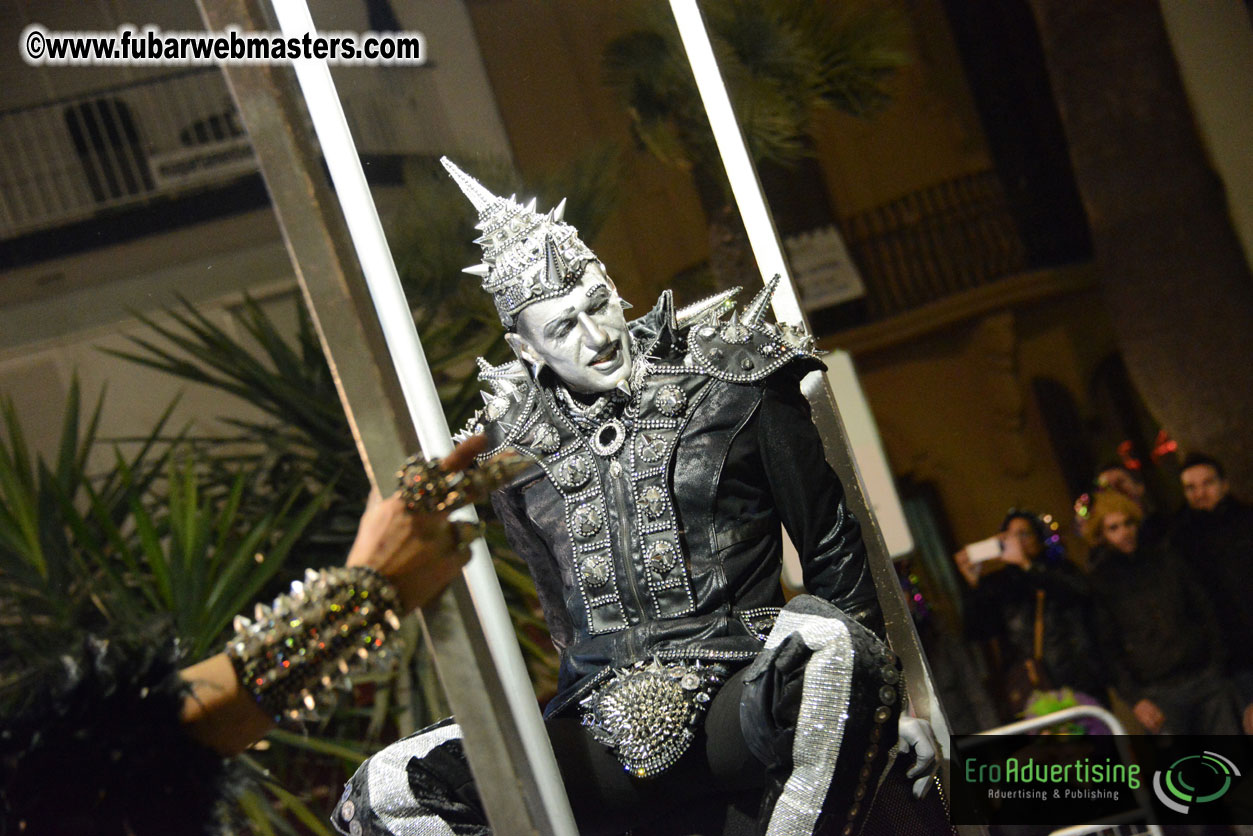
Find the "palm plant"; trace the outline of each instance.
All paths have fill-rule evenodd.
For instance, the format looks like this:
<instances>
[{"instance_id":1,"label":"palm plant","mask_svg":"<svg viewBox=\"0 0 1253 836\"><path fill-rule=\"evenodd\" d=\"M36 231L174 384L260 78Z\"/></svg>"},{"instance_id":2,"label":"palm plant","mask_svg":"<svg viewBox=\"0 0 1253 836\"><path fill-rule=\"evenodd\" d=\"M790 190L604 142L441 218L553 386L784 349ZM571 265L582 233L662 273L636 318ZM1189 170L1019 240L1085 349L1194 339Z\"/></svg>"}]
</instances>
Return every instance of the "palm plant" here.
<instances>
[{"instance_id":1,"label":"palm plant","mask_svg":"<svg viewBox=\"0 0 1253 836\"><path fill-rule=\"evenodd\" d=\"M135 506L158 477L168 460L168 449L155 443L169 420L169 409L161 417L152 435L128 457L115 447L113 469L98 481L87 478L88 458L95 441L102 408L103 392L82 425L80 388L76 377L71 383L55 462L51 464L31 453L14 406L9 398L0 399L0 419L7 434L0 442L0 627L1 659L20 663L56 644L77 624L96 624L131 611L135 591L130 581L144 574L132 545L114 535L126 527Z\"/></svg>"},{"instance_id":2,"label":"palm plant","mask_svg":"<svg viewBox=\"0 0 1253 836\"><path fill-rule=\"evenodd\" d=\"M165 434L172 405L129 455L114 445L112 466L93 478L88 461L96 446L104 393L83 421L78 380L70 386L55 463L31 452L11 400L0 400L5 437L0 440L0 706L5 716L31 699L28 686L46 675L49 665L88 634L133 640L137 637L176 637L182 657L189 662L210 656L224 641L231 620L271 581L330 493L330 485L309 499L293 488L272 500L258 517L244 510L258 504L254 495L263 480L240 472L220 491L203 491L203 461L174 434L171 444ZM239 789L237 814L251 831L264 834L287 828L285 813L307 824L313 833L331 835L304 798L282 788L255 759L243 762L257 780Z\"/></svg>"},{"instance_id":3,"label":"palm plant","mask_svg":"<svg viewBox=\"0 0 1253 836\"><path fill-rule=\"evenodd\" d=\"M815 112L833 109L861 117L873 115L891 99L885 83L906 60L899 17L883 7L859 2L814 2L810 0L730 0L702 5L713 48L749 149L757 164L788 166L813 153L810 132ZM752 263L735 253L718 253L719 246L744 247L743 231L730 203L730 194L707 118L672 16L660 3L647 5L637 29L610 42L602 53L604 80L617 93L632 120L632 129L639 144L661 161L690 173L711 227L712 265Z\"/></svg>"}]
</instances>

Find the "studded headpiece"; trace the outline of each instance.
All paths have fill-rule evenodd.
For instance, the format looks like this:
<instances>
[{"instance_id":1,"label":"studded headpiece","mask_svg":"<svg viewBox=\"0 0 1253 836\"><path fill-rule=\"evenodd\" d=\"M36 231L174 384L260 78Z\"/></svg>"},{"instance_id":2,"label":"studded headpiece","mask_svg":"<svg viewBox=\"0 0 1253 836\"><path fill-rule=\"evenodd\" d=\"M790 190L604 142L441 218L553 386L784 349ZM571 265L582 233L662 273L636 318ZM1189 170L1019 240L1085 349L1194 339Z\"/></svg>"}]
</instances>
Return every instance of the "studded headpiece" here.
<instances>
[{"instance_id":1,"label":"studded headpiece","mask_svg":"<svg viewBox=\"0 0 1253 836\"><path fill-rule=\"evenodd\" d=\"M503 324L511 329L517 313L533 302L562 295L580 278L587 264L598 259L580 239L576 229L562 220L566 200L546 214L535 213L535 199L525 206L517 203L512 196L508 199L497 196L443 156L441 162L478 212L478 228L484 233L474 241L483 248L483 263L464 269L468 273L480 277L483 289L492 294Z\"/></svg>"}]
</instances>

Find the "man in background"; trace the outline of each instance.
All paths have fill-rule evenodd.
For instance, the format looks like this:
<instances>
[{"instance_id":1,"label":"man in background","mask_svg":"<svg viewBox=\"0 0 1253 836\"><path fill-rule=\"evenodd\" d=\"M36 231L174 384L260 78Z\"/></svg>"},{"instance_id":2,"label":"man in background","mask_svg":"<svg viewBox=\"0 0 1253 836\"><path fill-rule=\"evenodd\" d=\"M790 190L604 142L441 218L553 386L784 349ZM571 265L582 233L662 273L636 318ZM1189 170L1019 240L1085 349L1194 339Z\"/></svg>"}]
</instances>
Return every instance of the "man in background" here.
<instances>
[{"instance_id":1,"label":"man in background","mask_svg":"<svg viewBox=\"0 0 1253 836\"><path fill-rule=\"evenodd\" d=\"M1245 733L1253 733L1253 608L1248 605L1247 595L1253 588L1253 507L1232 497L1223 466L1216 459L1201 453L1192 453L1184 459L1180 474L1186 505L1179 513L1172 537L1174 546L1210 599L1216 613L1226 657L1225 671L1238 687L1243 707L1243 725Z\"/></svg>"}]
</instances>

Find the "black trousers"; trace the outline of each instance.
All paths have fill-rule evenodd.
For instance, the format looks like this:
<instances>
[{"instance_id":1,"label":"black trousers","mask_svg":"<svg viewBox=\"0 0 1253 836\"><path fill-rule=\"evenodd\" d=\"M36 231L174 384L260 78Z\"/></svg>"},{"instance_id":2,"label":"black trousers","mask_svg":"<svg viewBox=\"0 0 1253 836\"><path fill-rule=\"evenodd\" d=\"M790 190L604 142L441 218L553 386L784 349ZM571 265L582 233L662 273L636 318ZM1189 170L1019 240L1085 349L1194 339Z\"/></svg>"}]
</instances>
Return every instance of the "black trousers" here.
<instances>
[{"instance_id":1,"label":"black trousers","mask_svg":"<svg viewBox=\"0 0 1253 836\"><path fill-rule=\"evenodd\" d=\"M743 836L765 832L767 822L791 836L837 833L934 833L945 831L943 817L926 825L896 827L916 815L900 763L880 782L896 744L899 663L878 638L827 603L801 596L787 606L758 657L747 667L732 675L715 695L689 748L673 766L651 779L628 774L611 749L596 741L575 717L550 719L547 728L581 835L586 836L632 833L656 836ZM463 749L459 727L451 719L390 745L363 764L346 788L331 822L347 836L489 836L490 832ZM880 797L903 801L886 821L875 815Z\"/></svg>"},{"instance_id":2,"label":"black trousers","mask_svg":"<svg viewBox=\"0 0 1253 836\"><path fill-rule=\"evenodd\" d=\"M755 832L766 769L750 752L740 731L739 708L743 671L729 678L716 695L690 748L662 777L636 778L626 771L611 750L593 739L576 716L551 719L546 725L581 836L614 836L627 833L668 834L707 833L746 836ZM401 740L371 758L349 784L331 822L348 836L381 836L414 832L435 836L487 836L491 833L464 752L459 729L450 719Z\"/></svg>"}]
</instances>

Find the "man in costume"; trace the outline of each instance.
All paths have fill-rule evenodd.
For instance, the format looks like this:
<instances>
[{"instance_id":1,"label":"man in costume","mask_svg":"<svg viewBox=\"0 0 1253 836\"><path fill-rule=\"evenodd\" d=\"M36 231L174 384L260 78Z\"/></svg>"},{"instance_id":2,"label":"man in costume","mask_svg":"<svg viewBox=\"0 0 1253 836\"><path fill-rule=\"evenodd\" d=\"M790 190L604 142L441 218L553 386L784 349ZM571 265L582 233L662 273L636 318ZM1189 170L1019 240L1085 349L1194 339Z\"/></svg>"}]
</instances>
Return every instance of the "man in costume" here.
<instances>
[{"instance_id":1,"label":"man in costume","mask_svg":"<svg viewBox=\"0 0 1253 836\"><path fill-rule=\"evenodd\" d=\"M518 361L495 367L479 361L490 394L470 430L486 432L491 453L513 448L537 465L493 497L511 544L530 567L562 665L558 693L545 709L548 727L581 833L619 833L634 826L650 833L861 833L882 776L895 758L902 689L899 662L882 641L882 620L857 521L846 508L842 487L827 463L798 381L821 366L803 335L764 319L777 278L742 311L730 311L732 291L677 311L667 290L651 312L630 323L605 268L562 217L564 202L547 215L495 195L450 162L443 163L478 211L485 263L469 269L492 295ZM344 834L489 834L461 749L459 728L451 720L394 744L362 765L332 819ZM780 523L786 527L801 556L808 592L783 608Z\"/></svg>"}]
</instances>

